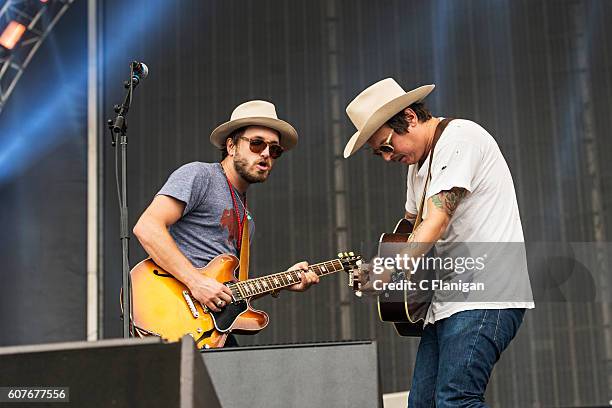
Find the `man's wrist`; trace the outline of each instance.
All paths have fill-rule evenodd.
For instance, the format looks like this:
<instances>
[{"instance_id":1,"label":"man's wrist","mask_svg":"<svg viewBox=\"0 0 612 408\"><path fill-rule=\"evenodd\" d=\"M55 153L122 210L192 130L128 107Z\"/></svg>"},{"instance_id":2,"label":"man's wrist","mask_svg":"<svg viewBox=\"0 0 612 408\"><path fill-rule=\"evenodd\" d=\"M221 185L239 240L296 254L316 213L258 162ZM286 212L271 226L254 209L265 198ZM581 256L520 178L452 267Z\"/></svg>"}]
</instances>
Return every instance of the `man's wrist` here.
<instances>
[{"instance_id":1,"label":"man's wrist","mask_svg":"<svg viewBox=\"0 0 612 408\"><path fill-rule=\"evenodd\" d=\"M199 272L195 267L191 267L187 273L186 274L185 279L183 283L189 288L193 286L197 283L199 279L201 274Z\"/></svg>"}]
</instances>

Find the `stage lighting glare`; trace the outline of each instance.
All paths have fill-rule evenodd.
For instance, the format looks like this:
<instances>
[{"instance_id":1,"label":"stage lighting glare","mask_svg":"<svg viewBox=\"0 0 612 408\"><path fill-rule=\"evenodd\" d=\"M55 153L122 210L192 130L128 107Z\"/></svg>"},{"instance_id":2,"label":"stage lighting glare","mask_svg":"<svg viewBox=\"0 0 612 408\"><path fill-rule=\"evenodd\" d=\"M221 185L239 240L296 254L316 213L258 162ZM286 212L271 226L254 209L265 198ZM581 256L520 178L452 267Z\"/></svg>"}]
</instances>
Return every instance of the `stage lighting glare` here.
<instances>
[{"instance_id":1,"label":"stage lighting glare","mask_svg":"<svg viewBox=\"0 0 612 408\"><path fill-rule=\"evenodd\" d=\"M24 25L19 23L15 21L11 21L6 28L0 37L0 45L10 50L13 49L22 36L26 29Z\"/></svg>"}]
</instances>

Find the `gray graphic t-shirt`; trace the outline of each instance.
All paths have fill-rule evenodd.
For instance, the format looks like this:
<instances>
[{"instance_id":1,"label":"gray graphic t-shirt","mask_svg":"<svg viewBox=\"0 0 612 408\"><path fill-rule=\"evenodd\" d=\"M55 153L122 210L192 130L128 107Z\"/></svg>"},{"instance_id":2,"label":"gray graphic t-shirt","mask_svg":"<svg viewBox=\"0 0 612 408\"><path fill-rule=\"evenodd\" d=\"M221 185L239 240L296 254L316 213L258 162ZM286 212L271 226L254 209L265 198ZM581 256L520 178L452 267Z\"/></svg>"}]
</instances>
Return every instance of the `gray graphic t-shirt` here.
<instances>
[{"instance_id":1,"label":"gray graphic t-shirt","mask_svg":"<svg viewBox=\"0 0 612 408\"><path fill-rule=\"evenodd\" d=\"M216 256L223 253L228 253L238 256L237 244L238 236L238 222L236 218L232 199L228 184L220 163L212 163L192 162L182 166L172 173L158 194L172 197L185 203L184 215L168 230L184 255L190 260L195 267L203 267ZM242 220L244 209L243 204L245 197L240 195L238 191L234 189L235 196L240 218ZM249 228L251 243L254 232L254 220L250 217Z\"/></svg>"}]
</instances>

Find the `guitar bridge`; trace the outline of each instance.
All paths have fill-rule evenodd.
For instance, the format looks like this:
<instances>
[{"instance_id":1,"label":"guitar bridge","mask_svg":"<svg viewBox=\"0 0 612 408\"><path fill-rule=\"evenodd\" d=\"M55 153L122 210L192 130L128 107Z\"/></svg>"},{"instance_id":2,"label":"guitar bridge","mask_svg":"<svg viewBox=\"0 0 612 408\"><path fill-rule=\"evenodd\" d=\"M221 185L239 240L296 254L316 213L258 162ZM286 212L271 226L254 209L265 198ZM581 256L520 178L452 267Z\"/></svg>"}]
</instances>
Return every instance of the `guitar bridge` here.
<instances>
[{"instance_id":1,"label":"guitar bridge","mask_svg":"<svg viewBox=\"0 0 612 408\"><path fill-rule=\"evenodd\" d=\"M182 294L194 318L196 318L196 319L200 317L199 313L197 310L192 298L187 290L183 290Z\"/></svg>"}]
</instances>

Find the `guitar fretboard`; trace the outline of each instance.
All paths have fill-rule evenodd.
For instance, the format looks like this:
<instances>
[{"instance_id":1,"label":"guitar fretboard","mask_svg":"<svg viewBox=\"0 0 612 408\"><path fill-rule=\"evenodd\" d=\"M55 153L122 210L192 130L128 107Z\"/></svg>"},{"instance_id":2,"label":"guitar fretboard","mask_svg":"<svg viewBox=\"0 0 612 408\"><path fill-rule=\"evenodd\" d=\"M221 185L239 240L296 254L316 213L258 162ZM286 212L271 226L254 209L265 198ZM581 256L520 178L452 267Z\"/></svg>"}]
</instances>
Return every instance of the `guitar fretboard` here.
<instances>
[{"instance_id":1,"label":"guitar fretboard","mask_svg":"<svg viewBox=\"0 0 612 408\"><path fill-rule=\"evenodd\" d=\"M266 294L301 282L299 273L304 271L286 271L262 277L249 279L245 281L237 282L227 286L232 290L235 300L239 300L262 294ZM314 272L319 276L330 274L343 270L343 265L340 260L336 259L331 261L310 265L308 271Z\"/></svg>"}]
</instances>

